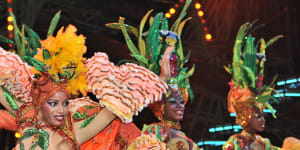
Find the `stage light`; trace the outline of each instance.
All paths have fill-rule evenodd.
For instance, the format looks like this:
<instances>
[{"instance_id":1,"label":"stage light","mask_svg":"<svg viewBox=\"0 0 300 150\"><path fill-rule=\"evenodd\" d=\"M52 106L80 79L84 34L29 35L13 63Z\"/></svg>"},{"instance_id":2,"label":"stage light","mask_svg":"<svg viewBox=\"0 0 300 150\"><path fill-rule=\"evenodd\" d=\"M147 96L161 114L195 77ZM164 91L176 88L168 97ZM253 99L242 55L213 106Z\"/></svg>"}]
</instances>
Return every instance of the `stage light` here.
<instances>
[{"instance_id":1,"label":"stage light","mask_svg":"<svg viewBox=\"0 0 300 150\"><path fill-rule=\"evenodd\" d=\"M170 13L166 13L165 16L166 18L170 18L171 16L171 14Z\"/></svg>"},{"instance_id":2,"label":"stage light","mask_svg":"<svg viewBox=\"0 0 300 150\"><path fill-rule=\"evenodd\" d=\"M199 17L203 17L204 16L204 12L200 10L201 11L197 11L199 12L197 13Z\"/></svg>"},{"instance_id":3,"label":"stage light","mask_svg":"<svg viewBox=\"0 0 300 150\"><path fill-rule=\"evenodd\" d=\"M8 16L7 19L8 22L12 22L13 20L12 16Z\"/></svg>"},{"instance_id":4,"label":"stage light","mask_svg":"<svg viewBox=\"0 0 300 150\"><path fill-rule=\"evenodd\" d=\"M14 29L13 25L8 25L7 28L10 32L11 31Z\"/></svg>"},{"instance_id":5,"label":"stage light","mask_svg":"<svg viewBox=\"0 0 300 150\"><path fill-rule=\"evenodd\" d=\"M195 7L197 10L201 8L201 4L199 3L195 3Z\"/></svg>"},{"instance_id":6,"label":"stage light","mask_svg":"<svg viewBox=\"0 0 300 150\"><path fill-rule=\"evenodd\" d=\"M205 34L205 39L208 41L212 40L212 35L208 33Z\"/></svg>"},{"instance_id":7,"label":"stage light","mask_svg":"<svg viewBox=\"0 0 300 150\"><path fill-rule=\"evenodd\" d=\"M171 13L169 14L175 14L176 10L174 8L170 8L169 12Z\"/></svg>"}]
</instances>

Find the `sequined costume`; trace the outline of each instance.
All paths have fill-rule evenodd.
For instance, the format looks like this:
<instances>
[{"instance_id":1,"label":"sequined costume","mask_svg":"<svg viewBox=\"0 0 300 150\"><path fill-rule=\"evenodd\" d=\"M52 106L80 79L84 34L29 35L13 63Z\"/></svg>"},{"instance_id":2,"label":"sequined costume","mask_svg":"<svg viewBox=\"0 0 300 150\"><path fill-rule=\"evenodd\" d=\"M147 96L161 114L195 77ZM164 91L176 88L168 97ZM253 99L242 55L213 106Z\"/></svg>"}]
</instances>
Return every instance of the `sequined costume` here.
<instances>
[{"instance_id":1,"label":"sequined costume","mask_svg":"<svg viewBox=\"0 0 300 150\"><path fill-rule=\"evenodd\" d=\"M160 101L162 94L166 92L167 85L162 81L153 73L143 67L133 64L125 64L119 67L110 62L106 54L98 52L91 58L87 60L81 56L86 52L85 39L84 35L76 35L77 27L70 25L65 29L62 27L54 37L53 32L57 24L60 14L60 12L55 15L51 22L46 40L40 40L37 34L31 29L25 26L26 30L20 30L16 24L15 18L13 17L17 40L8 42L15 44L19 55L8 52L0 48L0 84L2 89L0 93L0 102L7 110L0 111L0 127L10 130L17 131L16 136L18 139L17 145L15 149L79 149L81 145L87 138L92 138L91 142L99 142L103 145L113 145L105 148L112 149L116 148L121 149L132 139L141 133L131 122L133 115L135 115L150 103ZM68 113L61 126L54 126L44 121L39 120L38 117L41 104L58 91L62 91L67 94L69 98L73 97L81 93L85 97L72 99L68 108ZM97 140L97 136L93 137L98 133L110 138L104 142ZM85 96L87 92L93 93L99 101L98 103ZM129 127L132 132L131 134L126 131ZM99 125L104 126L108 124L104 130ZM83 143L82 147L88 149ZM119 119L114 119L116 115Z\"/></svg>"},{"instance_id":2,"label":"sequined costume","mask_svg":"<svg viewBox=\"0 0 300 150\"><path fill-rule=\"evenodd\" d=\"M264 41L264 39L260 39L259 45L254 45L255 38L251 36L251 30L254 24L250 23L246 23L240 27L239 31L237 35L236 40L233 51L233 59L232 66L225 67L226 71L227 71L232 75L232 79L230 83L231 88L228 94L228 111L231 113L236 113L236 123L244 128L242 132L237 134L232 135L229 139L223 146L223 150L234 150L238 149L243 150L268 150L279 149L278 147L272 146L269 140L263 138L259 135L252 132L248 132L248 126L251 118L256 118L255 113L257 111L262 112L263 108L268 108L272 110L273 116L276 117L273 111L273 107L269 103L270 99L274 102L278 101L270 94L273 92L277 92L273 89L275 79L269 86L265 86L262 84L263 80L264 70L264 63L266 59L265 53L265 49L268 47L282 36L277 36L267 42ZM259 51L256 49L259 48Z\"/></svg>"},{"instance_id":3,"label":"sequined costume","mask_svg":"<svg viewBox=\"0 0 300 150\"><path fill-rule=\"evenodd\" d=\"M149 69L158 75L160 75L160 78L167 82L169 89L166 94L165 98L169 98L176 96L183 101L185 106L189 98L189 94L193 98L192 90L191 90L188 77L192 75L194 71L194 65L190 70L184 69L183 64L188 62L183 54L183 50L180 36L185 23L192 18L182 19L186 16L186 11L192 0L187 0L183 9L175 23L169 28L167 19L163 17L163 13L159 13L155 15L150 23L150 26L146 33L143 34L144 26L152 11L151 9L143 18L140 23L139 29L133 27L124 23L124 18L120 17L119 22L107 24L108 27L121 30L124 36L127 45L131 53L131 56L135 59L136 63ZM180 130L180 123L166 120L163 117L164 102L157 102L148 106L161 121L153 124L144 126L142 135L130 143L128 150L144 149L172 149L170 150L183 149L189 150L198 149L197 145ZM128 33L135 35L138 40L135 46ZM131 32L133 31L139 31L137 32Z\"/></svg>"}]
</instances>

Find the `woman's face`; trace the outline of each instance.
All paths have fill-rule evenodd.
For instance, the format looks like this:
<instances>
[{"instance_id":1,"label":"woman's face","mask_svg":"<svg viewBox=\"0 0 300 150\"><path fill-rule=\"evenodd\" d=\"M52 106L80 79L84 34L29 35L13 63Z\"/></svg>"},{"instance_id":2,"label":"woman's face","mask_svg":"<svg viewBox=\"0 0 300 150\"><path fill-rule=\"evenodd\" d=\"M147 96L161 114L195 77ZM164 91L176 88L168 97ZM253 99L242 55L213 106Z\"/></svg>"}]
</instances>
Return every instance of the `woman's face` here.
<instances>
[{"instance_id":1,"label":"woman's face","mask_svg":"<svg viewBox=\"0 0 300 150\"><path fill-rule=\"evenodd\" d=\"M264 131L265 125L265 121L263 112L261 111L257 108L252 115L252 116L247 126L249 128L256 131L260 131L258 132Z\"/></svg>"},{"instance_id":2,"label":"woman's face","mask_svg":"<svg viewBox=\"0 0 300 150\"><path fill-rule=\"evenodd\" d=\"M173 92L172 92L170 96L166 99L166 103L165 103L163 116L164 120L175 121L173 122L181 121L183 118L185 106L184 107L184 102L181 96L183 96L177 91Z\"/></svg>"},{"instance_id":3,"label":"woman's face","mask_svg":"<svg viewBox=\"0 0 300 150\"><path fill-rule=\"evenodd\" d=\"M62 125L64 121L64 119L68 113L68 104L69 104L68 100L68 96L65 92L59 91L49 98L45 103L41 104L42 121L49 123L49 124L57 127L58 126Z\"/></svg>"}]
</instances>

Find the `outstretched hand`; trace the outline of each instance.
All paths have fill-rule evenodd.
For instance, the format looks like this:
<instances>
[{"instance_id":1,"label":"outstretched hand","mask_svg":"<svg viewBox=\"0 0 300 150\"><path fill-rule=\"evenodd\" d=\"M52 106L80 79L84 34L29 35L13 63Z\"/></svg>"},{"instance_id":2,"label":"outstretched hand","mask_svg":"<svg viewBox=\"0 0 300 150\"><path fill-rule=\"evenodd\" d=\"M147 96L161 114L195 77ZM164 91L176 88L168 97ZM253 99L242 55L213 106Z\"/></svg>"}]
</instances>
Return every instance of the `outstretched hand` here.
<instances>
[{"instance_id":1,"label":"outstretched hand","mask_svg":"<svg viewBox=\"0 0 300 150\"><path fill-rule=\"evenodd\" d=\"M168 46L166 49L166 50L163 55L161 62L161 72L159 76L160 79L164 81L168 81L170 77L170 57L175 47L173 46Z\"/></svg>"}]
</instances>

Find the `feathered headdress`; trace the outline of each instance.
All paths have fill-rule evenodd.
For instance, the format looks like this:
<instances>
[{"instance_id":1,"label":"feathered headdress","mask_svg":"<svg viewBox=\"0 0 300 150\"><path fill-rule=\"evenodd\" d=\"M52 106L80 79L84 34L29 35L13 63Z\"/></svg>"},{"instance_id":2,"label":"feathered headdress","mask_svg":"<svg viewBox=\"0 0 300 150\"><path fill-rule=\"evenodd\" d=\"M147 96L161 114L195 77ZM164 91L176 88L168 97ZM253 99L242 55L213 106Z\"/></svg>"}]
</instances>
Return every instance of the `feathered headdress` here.
<instances>
[{"instance_id":1,"label":"feathered headdress","mask_svg":"<svg viewBox=\"0 0 300 150\"><path fill-rule=\"evenodd\" d=\"M262 37L255 45L255 38L251 34L256 28L252 29L255 22L251 23L246 23L241 26L238 32L233 50L233 59L232 66L225 67L225 70L232 75L232 79L230 83L231 88L228 94L228 111L232 113L232 112L236 112L236 123L244 127L247 125L256 106L261 110L266 107L272 110L273 117L276 117L274 113L273 108L269 102L270 100L277 101L272 94L273 90L275 93L274 87L275 77L272 82L269 86L265 86L262 84L264 75L264 62L266 61L265 50L267 48L276 41L283 36L281 35L275 37L270 40L266 43Z\"/></svg>"},{"instance_id":2,"label":"feathered headdress","mask_svg":"<svg viewBox=\"0 0 300 150\"><path fill-rule=\"evenodd\" d=\"M52 36L58 23L60 16L60 10L53 18L50 24L46 40L41 40L37 33L25 25L23 25L21 31L18 27L14 16L12 13L10 14L13 18L13 23L15 27L14 34L14 41L1 36L1 40L6 42L11 43L16 47L19 57L30 65L33 66L30 70L30 74L35 76L37 78L43 76L42 81L41 79L35 80L31 79L33 83L31 85L31 96L35 99L41 95L42 91L37 92L36 89L41 88L42 85L46 85L51 87L55 87L60 84L64 86L67 90L69 94L77 95L79 90L83 95L86 95L87 89L86 77L85 73L87 69L85 68L83 63L84 59L82 56L86 52L85 39L84 35L76 35L77 30L75 26L69 25L64 31L64 26L58 31L56 36ZM50 88L45 88L47 95L49 95L49 92L54 90ZM11 94L16 95L15 92Z\"/></svg>"},{"instance_id":3,"label":"feathered headdress","mask_svg":"<svg viewBox=\"0 0 300 150\"><path fill-rule=\"evenodd\" d=\"M150 15L153 10L148 11L141 21L138 29L130 25L125 24L124 21L125 19L122 17L119 18L119 23L112 23L106 24L106 26L115 29L120 29L122 32L125 39L127 45L131 53L131 56L136 60L122 60L133 62L147 68L159 76L163 71L168 74L167 81L169 85L169 91L166 96L169 96L172 90L177 90L181 91L183 99L187 102L189 97L193 100L193 93L191 89L189 81L189 77L193 74L194 70L194 65L189 71L188 68L183 66L186 62L187 63L190 55L184 56L183 51L182 44L180 36L181 36L182 30L186 22L191 19L190 17L182 21L182 20L186 15L186 11L192 1L193 0L186 0L184 7L179 16L172 26L169 29L168 20L164 17L162 12L158 13L153 17L150 17L149 22L150 26L147 32L143 33L145 24ZM152 107L153 111L160 120L162 117L161 111L161 107L157 103L156 107ZM128 33L131 33L138 39L136 47ZM163 68L164 64L170 61L170 66L167 68ZM174 46L175 47L166 53L166 48L170 46ZM143 35L147 36L144 41Z\"/></svg>"}]
</instances>

